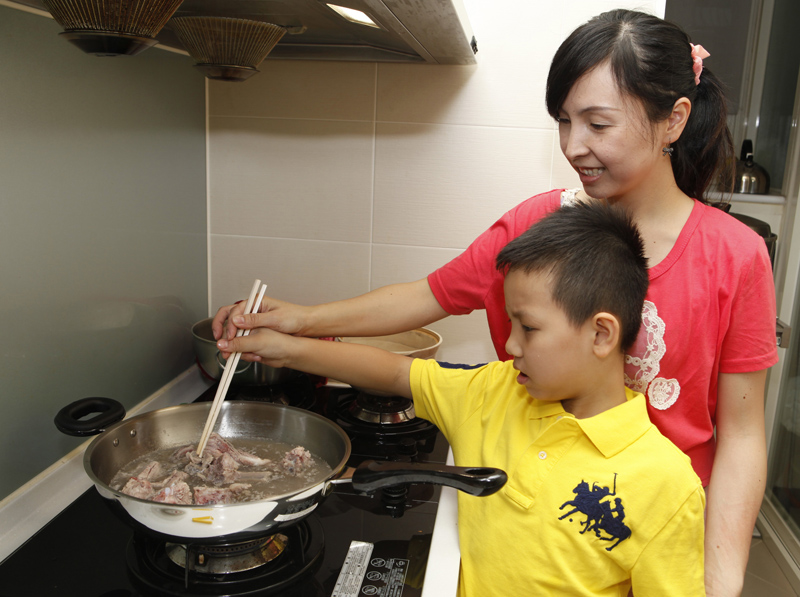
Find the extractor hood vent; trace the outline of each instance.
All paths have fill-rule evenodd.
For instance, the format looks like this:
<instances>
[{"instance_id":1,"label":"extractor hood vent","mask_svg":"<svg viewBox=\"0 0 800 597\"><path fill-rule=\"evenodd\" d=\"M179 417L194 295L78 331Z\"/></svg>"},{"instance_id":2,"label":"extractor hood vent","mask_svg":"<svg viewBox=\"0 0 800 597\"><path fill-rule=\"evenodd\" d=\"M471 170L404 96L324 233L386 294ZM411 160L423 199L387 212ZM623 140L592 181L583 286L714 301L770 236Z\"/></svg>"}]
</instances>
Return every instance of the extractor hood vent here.
<instances>
[{"instance_id":1,"label":"extractor hood vent","mask_svg":"<svg viewBox=\"0 0 800 597\"><path fill-rule=\"evenodd\" d=\"M85 52L101 56L135 55L158 43L155 38L183 0L42 0L51 16L64 28L63 37Z\"/></svg>"},{"instance_id":2,"label":"extractor hood vent","mask_svg":"<svg viewBox=\"0 0 800 597\"><path fill-rule=\"evenodd\" d=\"M174 17L171 22L183 45L197 62L196 66L207 78L226 81L242 81L259 72L257 68L267 55L286 32L283 28L265 22L225 17L187 17Z\"/></svg>"},{"instance_id":3,"label":"extractor hood vent","mask_svg":"<svg viewBox=\"0 0 800 597\"><path fill-rule=\"evenodd\" d=\"M477 47L461 0L330 0L330 4L366 15L372 24L363 24L347 18L330 6L323 0L183 0L172 17L220 17L264 22L279 26L287 31L266 59L293 59L429 63L436 64L474 64ZM154 38L162 46L186 52L174 28L169 21ZM12 0L16 3L47 11L44 0ZM135 4L137 0L116 0L122 3Z\"/></svg>"}]
</instances>

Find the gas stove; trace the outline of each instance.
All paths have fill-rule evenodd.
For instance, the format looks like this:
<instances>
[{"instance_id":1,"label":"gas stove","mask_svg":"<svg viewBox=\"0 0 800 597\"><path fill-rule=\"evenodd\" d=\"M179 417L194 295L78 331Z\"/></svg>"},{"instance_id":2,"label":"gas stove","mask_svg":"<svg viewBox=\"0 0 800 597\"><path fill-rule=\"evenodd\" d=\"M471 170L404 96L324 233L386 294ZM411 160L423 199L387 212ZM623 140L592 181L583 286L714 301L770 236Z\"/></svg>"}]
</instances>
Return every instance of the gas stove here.
<instances>
[{"instance_id":1,"label":"gas stove","mask_svg":"<svg viewBox=\"0 0 800 597\"><path fill-rule=\"evenodd\" d=\"M383 595L395 597L420 597L441 490L440 486L414 485L359 494L348 485L338 485L310 516L276 534L238 544L205 546L169 544L132 528L116 516L92 486L0 564L0 597L95 596L115 597L277 595L292 597ZM365 459L445 463L449 447L435 426L413 415L413 407L396 397L366 396L349 387L330 387L313 378L303 376L277 387L231 387L226 399L276 402L314 411L340 424L350 436L353 448L348 466L356 466ZM217 386L212 386L186 401L212 401ZM379 414L362 413L364 405Z\"/></svg>"}]
</instances>

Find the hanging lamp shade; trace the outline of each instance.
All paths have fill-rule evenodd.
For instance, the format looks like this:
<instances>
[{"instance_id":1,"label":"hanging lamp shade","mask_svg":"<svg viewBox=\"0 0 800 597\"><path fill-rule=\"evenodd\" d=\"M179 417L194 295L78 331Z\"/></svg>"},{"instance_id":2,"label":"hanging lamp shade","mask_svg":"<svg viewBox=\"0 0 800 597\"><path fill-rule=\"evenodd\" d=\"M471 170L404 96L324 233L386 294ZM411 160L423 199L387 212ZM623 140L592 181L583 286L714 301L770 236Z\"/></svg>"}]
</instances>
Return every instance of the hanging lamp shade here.
<instances>
[{"instance_id":1,"label":"hanging lamp shade","mask_svg":"<svg viewBox=\"0 0 800 597\"><path fill-rule=\"evenodd\" d=\"M135 55L156 44L155 37L184 0L41 0L56 21L64 28L62 36L85 52L101 56Z\"/></svg>"},{"instance_id":2,"label":"hanging lamp shade","mask_svg":"<svg viewBox=\"0 0 800 597\"><path fill-rule=\"evenodd\" d=\"M195 66L210 79L229 81L242 81L259 72L257 68L286 32L285 28L269 23L238 18L220 17L192 16L172 18L170 24L184 47L197 62Z\"/></svg>"}]
</instances>

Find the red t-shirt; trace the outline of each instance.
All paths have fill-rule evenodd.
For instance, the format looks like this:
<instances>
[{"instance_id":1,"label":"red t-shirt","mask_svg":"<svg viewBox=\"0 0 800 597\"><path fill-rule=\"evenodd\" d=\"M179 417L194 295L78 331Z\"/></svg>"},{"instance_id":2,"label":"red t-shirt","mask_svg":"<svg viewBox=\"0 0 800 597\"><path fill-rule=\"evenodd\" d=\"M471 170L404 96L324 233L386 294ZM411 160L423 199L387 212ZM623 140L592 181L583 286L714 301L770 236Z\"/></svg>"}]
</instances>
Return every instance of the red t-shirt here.
<instances>
[{"instance_id":1,"label":"red t-shirt","mask_svg":"<svg viewBox=\"0 0 800 597\"><path fill-rule=\"evenodd\" d=\"M646 395L650 417L660 430L692 459L693 466L705 486L709 482L715 451L714 432L718 373L739 373L763 370L777 363L775 293L771 267L765 243L753 230L720 210L696 201L692 212L669 255L649 271L650 284L643 312L643 324L636 342L626 356L626 385ZM561 205L561 189L532 197L508 212L469 246L466 251L428 277L429 284L440 305L450 314L466 314L476 309L486 309L492 339L500 360L510 359L504 348L511 327L505 312L502 274L495 269L496 254L511 240Z\"/></svg>"}]
</instances>

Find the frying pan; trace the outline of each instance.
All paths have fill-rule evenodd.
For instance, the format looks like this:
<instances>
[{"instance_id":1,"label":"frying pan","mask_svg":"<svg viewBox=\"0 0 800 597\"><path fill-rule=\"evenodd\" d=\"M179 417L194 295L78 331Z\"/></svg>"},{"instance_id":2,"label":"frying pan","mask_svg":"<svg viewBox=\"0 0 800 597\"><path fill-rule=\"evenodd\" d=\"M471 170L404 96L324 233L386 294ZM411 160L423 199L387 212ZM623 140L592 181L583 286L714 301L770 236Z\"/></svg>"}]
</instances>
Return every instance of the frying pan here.
<instances>
[{"instance_id":1,"label":"frying pan","mask_svg":"<svg viewBox=\"0 0 800 597\"><path fill-rule=\"evenodd\" d=\"M117 422L126 413L120 403L107 398L86 398L64 407L56 417L55 424L62 432L72 435L98 434L84 452L84 468L100 494L117 514L133 526L177 543L203 542L208 544L246 540L266 535L308 516L339 483L350 483L359 492L370 492L380 488L409 483L429 483L450 486L477 496L491 495L501 488L508 479L504 471L493 468L475 468L417 463L380 463L368 460L355 469L345 469L350 453L350 440L340 426L319 415L299 408L269 403L230 401L223 403L216 430L220 435L234 444L239 440L281 442L303 446L330 466L332 474L321 482L263 500L207 506L164 504L136 498L111 488L109 484L116 473L132 461L157 450L197 443L211 407L211 402L180 405L153 411Z\"/></svg>"}]
</instances>

